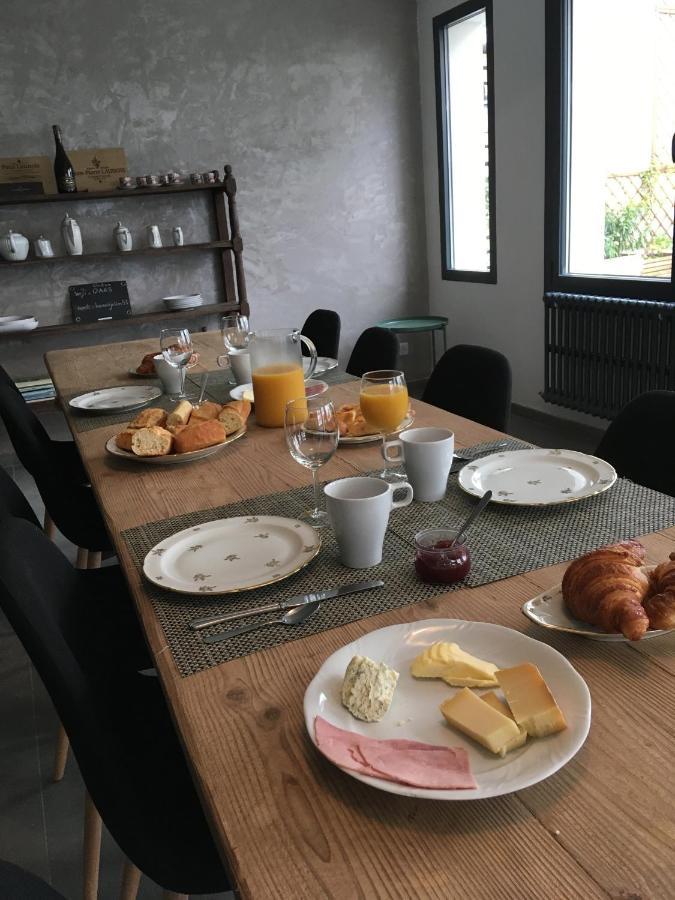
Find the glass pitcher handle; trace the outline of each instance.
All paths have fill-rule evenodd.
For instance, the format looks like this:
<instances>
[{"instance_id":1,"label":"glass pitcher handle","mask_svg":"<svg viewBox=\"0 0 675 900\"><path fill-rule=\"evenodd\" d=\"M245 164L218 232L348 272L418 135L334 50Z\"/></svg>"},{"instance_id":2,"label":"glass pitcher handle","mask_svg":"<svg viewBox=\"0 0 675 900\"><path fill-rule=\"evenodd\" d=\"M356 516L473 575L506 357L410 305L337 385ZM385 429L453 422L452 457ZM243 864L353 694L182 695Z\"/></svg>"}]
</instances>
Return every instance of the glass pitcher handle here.
<instances>
[{"instance_id":1,"label":"glass pitcher handle","mask_svg":"<svg viewBox=\"0 0 675 900\"><path fill-rule=\"evenodd\" d=\"M304 377L305 381L309 381L314 373L317 363L317 353L315 345L310 339L303 335L296 332L295 338L301 341L306 346L310 353L310 363Z\"/></svg>"}]
</instances>

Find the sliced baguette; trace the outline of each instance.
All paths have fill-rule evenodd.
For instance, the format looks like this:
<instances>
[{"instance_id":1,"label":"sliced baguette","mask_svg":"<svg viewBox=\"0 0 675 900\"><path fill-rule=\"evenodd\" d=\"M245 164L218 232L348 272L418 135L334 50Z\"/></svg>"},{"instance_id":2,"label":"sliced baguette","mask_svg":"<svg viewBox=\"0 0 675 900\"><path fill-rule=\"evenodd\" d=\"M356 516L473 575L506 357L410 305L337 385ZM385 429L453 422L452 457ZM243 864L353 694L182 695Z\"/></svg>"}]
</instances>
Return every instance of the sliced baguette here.
<instances>
[{"instance_id":1,"label":"sliced baguette","mask_svg":"<svg viewBox=\"0 0 675 900\"><path fill-rule=\"evenodd\" d=\"M151 457L167 455L171 452L173 444L173 437L170 432L163 428L158 426L150 426L146 428L137 429L134 433L131 440L131 450L135 455L143 457Z\"/></svg>"}]
</instances>

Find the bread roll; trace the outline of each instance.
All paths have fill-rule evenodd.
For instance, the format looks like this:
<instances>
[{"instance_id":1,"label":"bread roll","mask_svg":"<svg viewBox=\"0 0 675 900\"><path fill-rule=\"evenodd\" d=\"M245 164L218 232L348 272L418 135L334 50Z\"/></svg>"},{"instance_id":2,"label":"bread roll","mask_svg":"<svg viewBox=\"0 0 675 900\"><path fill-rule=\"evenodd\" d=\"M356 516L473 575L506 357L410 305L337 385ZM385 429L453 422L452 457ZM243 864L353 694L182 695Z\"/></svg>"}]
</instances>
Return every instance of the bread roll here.
<instances>
[{"instance_id":1,"label":"bread roll","mask_svg":"<svg viewBox=\"0 0 675 900\"><path fill-rule=\"evenodd\" d=\"M231 401L225 404L225 408L229 408L232 409L240 415L240 416L245 424L251 412L251 402L246 399L239 399L241 400Z\"/></svg>"},{"instance_id":2,"label":"bread roll","mask_svg":"<svg viewBox=\"0 0 675 900\"><path fill-rule=\"evenodd\" d=\"M132 438L137 429L128 427L115 437L115 442L118 448L128 452L132 452Z\"/></svg>"},{"instance_id":3,"label":"bread roll","mask_svg":"<svg viewBox=\"0 0 675 900\"><path fill-rule=\"evenodd\" d=\"M156 373L154 362L155 351L154 353L145 354L140 365L136 368L136 373L140 375L150 375Z\"/></svg>"},{"instance_id":4,"label":"bread roll","mask_svg":"<svg viewBox=\"0 0 675 900\"><path fill-rule=\"evenodd\" d=\"M136 455L144 457L153 457L167 455L171 452L173 443L173 436L164 428L157 426L149 426L149 427L137 429L134 433L131 440L131 450Z\"/></svg>"},{"instance_id":5,"label":"bread roll","mask_svg":"<svg viewBox=\"0 0 675 900\"><path fill-rule=\"evenodd\" d=\"M211 419L198 422L183 429L180 433L176 435L174 440L175 452L179 454L202 449L221 443L225 440L226 436L225 428L219 421Z\"/></svg>"},{"instance_id":6,"label":"bread roll","mask_svg":"<svg viewBox=\"0 0 675 900\"><path fill-rule=\"evenodd\" d=\"M168 415L166 422L167 426L183 425L187 424L193 409L192 404L187 400L181 400L174 410Z\"/></svg>"},{"instance_id":7,"label":"bread roll","mask_svg":"<svg viewBox=\"0 0 675 900\"><path fill-rule=\"evenodd\" d=\"M130 428L138 428L147 427L155 425L162 427L166 424L167 416L166 411L160 408L153 408L152 407L141 410L128 426Z\"/></svg>"},{"instance_id":8,"label":"bread roll","mask_svg":"<svg viewBox=\"0 0 675 900\"><path fill-rule=\"evenodd\" d=\"M221 423L225 430L226 436L234 433L245 427L245 423L241 415L236 410L226 405L218 416L218 421Z\"/></svg>"},{"instance_id":9,"label":"bread roll","mask_svg":"<svg viewBox=\"0 0 675 900\"><path fill-rule=\"evenodd\" d=\"M222 409L222 405L211 401L206 401L193 408L190 421L198 420L200 421L213 419L217 418Z\"/></svg>"},{"instance_id":10,"label":"bread roll","mask_svg":"<svg viewBox=\"0 0 675 900\"><path fill-rule=\"evenodd\" d=\"M180 424L178 425L168 425L167 423L166 429L174 436L181 433L185 428L190 427L187 425Z\"/></svg>"}]
</instances>

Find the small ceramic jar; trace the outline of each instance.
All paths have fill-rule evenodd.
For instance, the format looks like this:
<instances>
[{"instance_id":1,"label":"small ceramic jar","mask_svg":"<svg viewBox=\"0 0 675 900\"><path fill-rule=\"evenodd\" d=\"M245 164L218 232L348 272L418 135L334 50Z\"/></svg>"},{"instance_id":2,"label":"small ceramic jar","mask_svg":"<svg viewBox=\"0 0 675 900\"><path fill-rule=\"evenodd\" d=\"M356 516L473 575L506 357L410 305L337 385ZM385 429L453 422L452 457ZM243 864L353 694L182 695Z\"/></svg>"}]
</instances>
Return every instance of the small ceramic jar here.
<instances>
[{"instance_id":1,"label":"small ceramic jar","mask_svg":"<svg viewBox=\"0 0 675 900\"><path fill-rule=\"evenodd\" d=\"M127 176L123 176L119 178L118 185L120 189L133 189L135 186L134 181L131 177Z\"/></svg>"},{"instance_id":2,"label":"small ceramic jar","mask_svg":"<svg viewBox=\"0 0 675 900\"><path fill-rule=\"evenodd\" d=\"M147 176L137 176L136 179L136 183L138 187L142 187L146 186L146 180Z\"/></svg>"},{"instance_id":3,"label":"small ceramic jar","mask_svg":"<svg viewBox=\"0 0 675 900\"><path fill-rule=\"evenodd\" d=\"M169 175L169 184L183 184L183 178L181 174L176 172L170 172Z\"/></svg>"},{"instance_id":4,"label":"small ceramic jar","mask_svg":"<svg viewBox=\"0 0 675 900\"><path fill-rule=\"evenodd\" d=\"M190 176L190 182L193 184L202 184L203 182L203 176L199 173L192 173Z\"/></svg>"},{"instance_id":5,"label":"small ceramic jar","mask_svg":"<svg viewBox=\"0 0 675 900\"><path fill-rule=\"evenodd\" d=\"M146 186L156 187L160 185L160 177L157 175L150 175L146 177Z\"/></svg>"}]
</instances>

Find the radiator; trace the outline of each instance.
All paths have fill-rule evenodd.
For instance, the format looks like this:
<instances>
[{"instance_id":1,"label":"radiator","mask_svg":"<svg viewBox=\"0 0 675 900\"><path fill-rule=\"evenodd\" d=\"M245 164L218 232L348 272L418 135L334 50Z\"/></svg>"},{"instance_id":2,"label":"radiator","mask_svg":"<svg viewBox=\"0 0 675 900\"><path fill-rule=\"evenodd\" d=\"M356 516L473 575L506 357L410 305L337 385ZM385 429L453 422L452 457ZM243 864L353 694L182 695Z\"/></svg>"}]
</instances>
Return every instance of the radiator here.
<instances>
[{"instance_id":1,"label":"radiator","mask_svg":"<svg viewBox=\"0 0 675 900\"><path fill-rule=\"evenodd\" d=\"M547 402L610 419L630 400L644 391L659 389L675 389L675 304L668 303L556 293L544 294L545 314L545 388L541 395Z\"/></svg>"}]
</instances>

